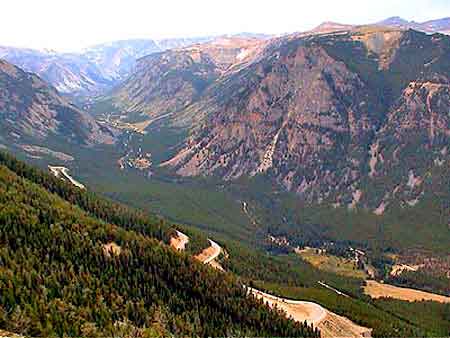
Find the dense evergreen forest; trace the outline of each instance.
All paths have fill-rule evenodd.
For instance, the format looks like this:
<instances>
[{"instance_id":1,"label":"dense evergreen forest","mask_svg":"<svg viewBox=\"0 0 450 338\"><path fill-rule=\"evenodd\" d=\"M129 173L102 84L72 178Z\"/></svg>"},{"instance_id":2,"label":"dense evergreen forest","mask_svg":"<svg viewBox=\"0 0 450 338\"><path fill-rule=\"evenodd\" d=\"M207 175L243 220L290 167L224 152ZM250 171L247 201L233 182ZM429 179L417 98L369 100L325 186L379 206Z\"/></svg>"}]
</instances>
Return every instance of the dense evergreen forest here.
<instances>
[{"instance_id":1,"label":"dense evergreen forest","mask_svg":"<svg viewBox=\"0 0 450 338\"><path fill-rule=\"evenodd\" d=\"M229 255L221 264L235 275L218 273L191 260L189 256L205 247L206 238L200 231L182 226L173 226L153 216L106 199L91 192L78 189L5 153L0 152L0 287L2 296L0 302L0 329L32 335L78 335L101 336L115 334L138 336L198 336L249 335L272 336L318 336L317 332L286 320L246 296L241 285L246 283L285 297L314 301L362 325L373 328L373 337L446 336L450 331L450 306L433 302L421 302L411 303L386 299L374 301L362 293L363 279L343 277L329 272L317 270L294 254L271 255L224 238L216 238ZM184 231L192 240L186 254L174 252L160 243L167 242L175 228ZM320 279L350 295L344 299L332 291L317 286ZM104 245L113 242L121 248L119 256L104 251ZM431 322L421 315L423 310L427 311L427 319L434 318Z\"/></svg>"},{"instance_id":2,"label":"dense evergreen forest","mask_svg":"<svg viewBox=\"0 0 450 338\"><path fill-rule=\"evenodd\" d=\"M153 222L138 213L97 198L92 194L80 191L20 162L2 153L0 161L10 168L0 164L0 294L0 328L16 333L34 336L111 336L121 331L123 335L136 336L274 336L319 337L319 331L287 319L282 314L268 308L259 301L248 296L241 283L231 274L219 273L194 261L187 255L178 253L161 243L172 231L168 226L158 221Z\"/></svg>"}]
</instances>

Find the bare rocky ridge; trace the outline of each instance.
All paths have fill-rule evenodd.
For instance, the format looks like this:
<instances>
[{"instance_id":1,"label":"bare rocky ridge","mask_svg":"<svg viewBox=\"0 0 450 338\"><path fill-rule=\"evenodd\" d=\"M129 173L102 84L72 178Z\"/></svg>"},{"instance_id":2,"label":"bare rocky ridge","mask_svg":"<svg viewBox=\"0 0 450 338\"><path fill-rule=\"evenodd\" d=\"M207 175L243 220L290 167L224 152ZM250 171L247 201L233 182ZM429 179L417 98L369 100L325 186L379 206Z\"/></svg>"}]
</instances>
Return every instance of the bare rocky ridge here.
<instances>
[{"instance_id":1,"label":"bare rocky ridge","mask_svg":"<svg viewBox=\"0 0 450 338\"><path fill-rule=\"evenodd\" d=\"M2 123L2 128L17 136L24 135L31 136L41 140L53 135L65 136L68 140L81 144L112 143L114 139L114 133L108 128L101 126L90 116L60 96L56 90L34 74L25 72L19 68L0 59L0 119Z\"/></svg>"}]
</instances>

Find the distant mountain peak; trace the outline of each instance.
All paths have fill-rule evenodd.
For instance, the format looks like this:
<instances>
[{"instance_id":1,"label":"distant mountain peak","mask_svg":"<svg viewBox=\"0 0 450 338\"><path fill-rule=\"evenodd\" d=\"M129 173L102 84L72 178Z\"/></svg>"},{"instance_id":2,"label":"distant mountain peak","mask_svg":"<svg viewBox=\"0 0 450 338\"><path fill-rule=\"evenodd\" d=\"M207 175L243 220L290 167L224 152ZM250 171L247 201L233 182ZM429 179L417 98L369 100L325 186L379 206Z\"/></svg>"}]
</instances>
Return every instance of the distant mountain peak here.
<instances>
[{"instance_id":1,"label":"distant mountain peak","mask_svg":"<svg viewBox=\"0 0 450 338\"><path fill-rule=\"evenodd\" d=\"M335 31L344 30L350 29L354 27L353 25L337 23L337 22L330 21L326 21L324 22L323 22L312 30L312 32L323 33Z\"/></svg>"},{"instance_id":2,"label":"distant mountain peak","mask_svg":"<svg viewBox=\"0 0 450 338\"><path fill-rule=\"evenodd\" d=\"M390 17L380 22L393 22L404 23L408 23L409 21L399 16L394 16Z\"/></svg>"},{"instance_id":3,"label":"distant mountain peak","mask_svg":"<svg viewBox=\"0 0 450 338\"><path fill-rule=\"evenodd\" d=\"M450 34L450 17L443 18L439 19L430 20L423 22L409 21L402 18L398 16L394 16L378 22L377 21L376 25L395 27L405 29L412 29L429 33L439 33Z\"/></svg>"}]
</instances>

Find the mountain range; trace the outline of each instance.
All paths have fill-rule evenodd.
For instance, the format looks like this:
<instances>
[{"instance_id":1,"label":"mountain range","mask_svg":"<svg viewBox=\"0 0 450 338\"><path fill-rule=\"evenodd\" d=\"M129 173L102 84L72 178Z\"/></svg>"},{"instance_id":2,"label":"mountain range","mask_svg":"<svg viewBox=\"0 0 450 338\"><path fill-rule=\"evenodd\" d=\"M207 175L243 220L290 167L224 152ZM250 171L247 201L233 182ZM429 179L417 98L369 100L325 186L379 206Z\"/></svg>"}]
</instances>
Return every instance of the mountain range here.
<instances>
[{"instance_id":1,"label":"mountain range","mask_svg":"<svg viewBox=\"0 0 450 338\"><path fill-rule=\"evenodd\" d=\"M113 87L128 76L139 58L158 52L176 48L181 48L191 45L209 42L219 37L216 36L206 36L202 37L182 38L174 38L157 40L145 39L117 41L101 44L87 48L77 53L59 53L52 51L42 51L29 49L8 47L0 47L0 57L26 70L37 74L57 88L61 92L67 94L99 94ZM421 23L405 20L399 17L393 17L376 23L376 25L406 29L412 29L429 33L437 33L450 34L450 18L432 20ZM308 33L322 33L352 28L356 26L330 22L325 22ZM221 37L251 38L265 40L274 36L265 34L241 33L232 35L225 35Z\"/></svg>"},{"instance_id":2,"label":"mountain range","mask_svg":"<svg viewBox=\"0 0 450 338\"><path fill-rule=\"evenodd\" d=\"M450 17L422 22L409 21L401 18L402 17L392 17L376 23L379 25L399 28L406 29L412 29L429 33L437 33L450 34Z\"/></svg>"},{"instance_id":3,"label":"mountain range","mask_svg":"<svg viewBox=\"0 0 450 338\"><path fill-rule=\"evenodd\" d=\"M81 73L84 82L76 88L88 90L91 83L93 94L103 86L113 88L106 97L112 102L112 107L128 123L140 122L144 129L155 120L165 128L175 128L187 134L182 141L171 145L171 154L160 165L184 176L220 176L226 180L264 175L305 200L355 208L360 206L382 214L387 206L395 201L404 206L411 206L418 202L428 190L426 176L433 167L445 165L449 158L449 101L450 37L439 33L429 34L405 28L405 20L390 18L374 26L353 26L324 23L313 31L274 37L245 34L215 38L185 39L155 42L150 40L121 41L89 48L78 56L36 52L28 50L4 49L4 54L26 69L31 68L59 89L66 80L65 66L78 67L71 73L77 79ZM117 123L106 127L72 104L38 77L2 61L2 99L4 127L13 132L42 137L59 133L80 143L113 143ZM447 19L424 22L423 27L444 30ZM382 190L371 191L372 182L388 181ZM416 157L410 155L412 149L420 149ZM379 27L381 25L402 26L395 28Z\"/></svg>"},{"instance_id":4,"label":"mountain range","mask_svg":"<svg viewBox=\"0 0 450 338\"><path fill-rule=\"evenodd\" d=\"M116 41L97 45L87 48L78 53L59 53L52 51L0 46L0 58L16 65L27 71L35 73L51 84L61 93L74 95L83 94L95 95L109 89L122 80L128 75L134 66L137 59L150 54L163 51L168 49L184 47L193 44L211 41L216 37L206 37L182 38L164 39L160 40L144 39ZM245 33L236 36L257 36L266 38L269 36Z\"/></svg>"},{"instance_id":5,"label":"mountain range","mask_svg":"<svg viewBox=\"0 0 450 338\"><path fill-rule=\"evenodd\" d=\"M435 33L450 34L450 17L432 20L421 22L409 21L397 16L394 16L378 22L370 24L372 25L384 27L397 28L406 30L411 29L431 34ZM359 26L328 21L321 24L308 32L320 33L324 33L329 32L350 29Z\"/></svg>"},{"instance_id":6,"label":"mountain range","mask_svg":"<svg viewBox=\"0 0 450 338\"><path fill-rule=\"evenodd\" d=\"M415 31L371 26L324 34L297 34L270 40L224 40L156 54L139 60L136 70L113 94L113 101L124 111L154 119L165 115L168 126L188 129L189 135L179 147L179 153L161 165L174 168L179 175L214 175L229 180L244 176L267 175L287 189L310 201L326 201L337 206L346 205L353 208L359 204L380 214L395 199L406 206L417 202L425 191L427 172L437 165L444 165L449 159L449 71L450 38L444 35L429 35ZM382 192L367 192L371 181L390 180ZM417 157L410 156L412 149L417 150Z\"/></svg>"},{"instance_id":7,"label":"mountain range","mask_svg":"<svg viewBox=\"0 0 450 338\"><path fill-rule=\"evenodd\" d=\"M358 26L326 22L310 31L274 36L247 33L184 39L118 41L91 47L75 54L0 47L0 303L0 335L12 335L1 330L32 336L93 336L182 337L235 336L374 337L445 336L449 333L450 257L450 39L447 19L416 23L392 17L380 23ZM28 162L23 163L5 150Z\"/></svg>"}]
</instances>

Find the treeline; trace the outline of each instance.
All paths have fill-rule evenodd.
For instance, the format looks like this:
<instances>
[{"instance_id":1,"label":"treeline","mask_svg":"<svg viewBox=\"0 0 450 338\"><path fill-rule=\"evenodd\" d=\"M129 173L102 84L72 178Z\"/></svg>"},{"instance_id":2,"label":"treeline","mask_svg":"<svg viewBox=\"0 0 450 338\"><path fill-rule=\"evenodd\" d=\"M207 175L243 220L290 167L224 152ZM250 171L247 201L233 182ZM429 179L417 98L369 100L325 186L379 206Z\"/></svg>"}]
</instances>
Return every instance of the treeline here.
<instances>
[{"instance_id":1,"label":"treeline","mask_svg":"<svg viewBox=\"0 0 450 338\"><path fill-rule=\"evenodd\" d=\"M68 200L76 197L77 202L88 206L99 215L103 212L94 207L96 202L84 197L90 195L63 186L59 189L59 184L37 170L31 171L17 161L8 163L12 167L17 166L21 178L0 164L0 328L13 332L33 336L111 336L123 331L132 336L187 336L191 337L222 336L271 336L320 337L319 332L303 324L286 319L283 314L268 308L259 301L247 295L242 285L230 274L219 273L194 261L186 255L177 253L153 239L143 235L147 231L156 235L164 233L153 230L163 228L147 223L140 233L108 224L91 217L78 207L70 204L23 177L32 176L34 181L42 180L49 190L66 196ZM105 244L115 243L116 247L108 250ZM120 224L121 218L115 221Z\"/></svg>"},{"instance_id":2,"label":"treeline","mask_svg":"<svg viewBox=\"0 0 450 338\"><path fill-rule=\"evenodd\" d=\"M448 296L450 296L450 279L443 275L441 276L434 276L430 274L420 270L416 271L403 271L400 275L396 276L387 276L387 282L396 285L404 287L409 287L422 290L436 293Z\"/></svg>"}]
</instances>

